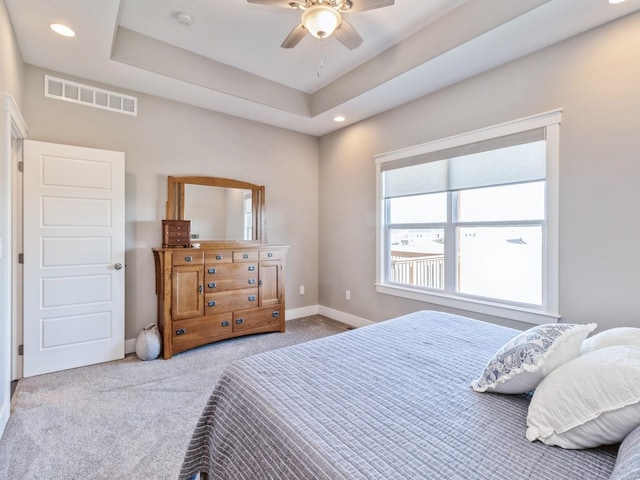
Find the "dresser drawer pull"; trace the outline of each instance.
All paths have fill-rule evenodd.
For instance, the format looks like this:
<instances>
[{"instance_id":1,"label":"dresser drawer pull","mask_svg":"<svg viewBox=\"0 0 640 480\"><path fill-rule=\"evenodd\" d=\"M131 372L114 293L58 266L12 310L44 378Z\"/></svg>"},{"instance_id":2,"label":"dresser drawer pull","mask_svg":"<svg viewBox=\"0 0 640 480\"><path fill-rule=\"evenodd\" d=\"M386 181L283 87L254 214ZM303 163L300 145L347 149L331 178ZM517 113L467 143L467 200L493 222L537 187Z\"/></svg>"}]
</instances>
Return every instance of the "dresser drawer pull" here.
<instances>
[{"instance_id":1,"label":"dresser drawer pull","mask_svg":"<svg viewBox=\"0 0 640 480\"><path fill-rule=\"evenodd\" d=\"M209 301L207 305L210 307L212 307L216 306L216 301L212 301L214 300L210 301Z\"/></svg>"},{"instance_id":2,"label":"dresser drawer pull","mask_svg":"<svg viewBox=\"0 0 640 480\"><path fill-rule=\"evenodd\" d=\"M186 334L186 329L182 328L177 330L176 331L176 335L182 335Z\"/></svg>"},{"instance_id":3,"label":"dresser drawer pull","mask_svg":"<svg viewBox=\"0 0 640 480\"><path fill-rule=\"evenodd\" d=\"M250 278L248 281L249 284L254 284L256 283L256 279L254 278Z\"/></svg>"},{"instance_id":4,"label":"dresser drawer pull","mask_svg":"<svg viewBox=\"0 0 640 480\"><path fill-rule=\"evenodd\" d=\"M245 253L244 255L243 253L243 259L248 259L249 257L249 255Z\"/></svg>"},{"instance_id":5,"label":"dresser drawer pull","mask_svg":"<svg viewBox=\"0 0 640 480\"><path fill-rule=\"evenodd\" d=\"M214 282L210 282L207 284L208 288L216 288L216 283Z\"/></svg>"},{"instance_id":6,"label":"dresser drawer pull","mask_svg":"<svg viewBox=\"0 0 640 480\"><path fill-rule=\"evenodd\" d=\"M280 316L280 312L279 311L275 311L272 313L272 317L276 318Z\"/></svg>"},{"instance_id":7,"label":"dresser drawer pull","mask_svg":"<svg viewBox=\"0 0 640 480\"><path fill-rule=\"evenodd\" d=\"M236 320L236 324L240 324L244 323L244 319L243 318L239 318L237 319Z\"/></svg>"},{"instance_id":8,"label":"dresser drawer pull","mask_svg":"<svg viewBox=\"0 0 640 480\"><path fill-rule=\"evenodd\" d=\"M216 260L220 260L222 259L222 255L216 255Z\"/></svg>"},{"instance_id":9,"label":"dresser drawer pull","mask_svg":"<svg viewBox=\"0 0 640 480\"><path fill-rule=\"evenodd\" d=\"M187 262L192 262L193 260L192 256L185 256L184 261Z\"/></svg>"},{"instance_id":10,"label":"dresser drawer pull","mask_svg":"<svg viewBox=\"0 0 640 480\"><path fill-rule=\"evenodd\" d=\"M269 258L273 257L273 253L272 252L268 252L267 254L267 258L268 256Z\"/></svg>"},{"instance_id":11,"label":"dresser drawer pull","mask_svg":"<svg viewBox=\"0 0 640 480\"><path fill-rule=\"evenodd\" d=\"M215 268L209 268L207 271L208 274L216 274L217 272Z\"/></svg>"},{"instance_id":12,"label":"dresser drawer pull","mask_svg":"<svg viewBox=\"0 0 640 480\"><path fill-rule=\"evenodd\" d=\"M248 295L248 300L250 301L254 301L256 300L256 296L254 295L250 295L249 297Z\"/></svg>"},{"instance_id":13,"label":"dresser drawer pull","mask_svg":"<svg viewBox=\"0 0 640 480\"><path fill-rule=\"evenodd\" d=\"M224 327L228 327L230 324L230 322L226 320L222 322L221 321L221 326Z\"/></svg>"},{"instance_id":14,"label":"dresser drawer pull","mask_svg":"<svg viewBox=\"0 0 640 480\"><path fill-rule=\"evenodd\" d=\"M253 265L252 265L248 267L248 271L255 271L255 268L257 268Z\"/></svg>"}]
</instances>

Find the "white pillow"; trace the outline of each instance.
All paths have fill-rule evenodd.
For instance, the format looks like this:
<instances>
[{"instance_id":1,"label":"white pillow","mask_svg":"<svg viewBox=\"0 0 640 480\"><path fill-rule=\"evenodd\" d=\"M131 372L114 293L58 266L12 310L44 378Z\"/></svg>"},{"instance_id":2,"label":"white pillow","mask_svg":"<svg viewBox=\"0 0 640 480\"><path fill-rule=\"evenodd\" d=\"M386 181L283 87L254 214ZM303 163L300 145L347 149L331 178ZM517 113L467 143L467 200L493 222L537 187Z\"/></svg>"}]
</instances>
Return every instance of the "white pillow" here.
<instances>
[{"instance_id":1,"label":"white pillow","mask_svg":"<svg viewBox=\"0 0 640 480\"><path fill-rule=\"evenodd\" d=\"M640 346L615 346L599 349L578 357L559 367L543 379L534 393L528 411L526 436L529 441L539 440L547 444L569 449L588 448L620 442L640 423Z\"/></svg>"},{"instance_id":2,"label":"white pillow","mask_svg":"<svg viewBox=\"0 0 640 480\"><path fill-rule=\"evenodd\" d=\"M494 356L488 363L480 377L471 383L471 387L476 391L481 392L490 391L511 394L525 393L534 389L545 376L559 366L576 357L584 340L596 327L595 323L585 325L560 323L540 325L519 334L498 350Z\"/></svg>"},{"instance_id":3,"label":"white pillow","mask_svg":"<svg viewBox=\"0 0 640 480\"><path fill-rule=\"evenodd\" d=\"M588 353L597 349L621 345L640 346L640 328L628 327L619 327L605 330L588 338L583 342L580 351L580 355Z\"/></svg>"}]
</instances>

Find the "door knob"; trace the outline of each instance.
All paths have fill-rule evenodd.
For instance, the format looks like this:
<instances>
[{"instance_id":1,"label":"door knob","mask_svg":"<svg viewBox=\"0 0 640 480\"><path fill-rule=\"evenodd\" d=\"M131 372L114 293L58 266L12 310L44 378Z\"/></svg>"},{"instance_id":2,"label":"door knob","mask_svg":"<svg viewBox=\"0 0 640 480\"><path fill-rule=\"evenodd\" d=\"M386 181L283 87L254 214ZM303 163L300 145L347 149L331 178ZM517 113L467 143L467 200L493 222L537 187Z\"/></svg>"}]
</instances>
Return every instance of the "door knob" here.
<instances>
[{"instance_id":1,"label":"door knob","mask_svg":"<svg viewBox=\"0 0 640 480\"><path fill-rule=\"evenodd\" d=\"M118 270L122 269L123 265L120 263L116 263L114 266L115 269Z\"/></svg>"}]
</instances>

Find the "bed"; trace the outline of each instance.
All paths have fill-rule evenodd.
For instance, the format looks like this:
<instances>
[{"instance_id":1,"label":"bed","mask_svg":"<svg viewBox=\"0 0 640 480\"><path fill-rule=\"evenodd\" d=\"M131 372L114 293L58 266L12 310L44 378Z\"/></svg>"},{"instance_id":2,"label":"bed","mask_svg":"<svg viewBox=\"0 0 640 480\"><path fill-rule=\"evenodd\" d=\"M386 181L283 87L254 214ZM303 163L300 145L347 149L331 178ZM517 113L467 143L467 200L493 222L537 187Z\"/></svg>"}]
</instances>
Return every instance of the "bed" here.
<instances>
[{"instance_id":1,"label":"bed","mask_svg":"<svg viewBox=\"0 0 640 480\"><path fill-rule=\"evenodd\" d=\"M470 381L479 375L495 351L520 331L441 312L423 311L314 341L256 355L229 365L215 388L196 427L182 465L180 479L187 480L201 473L202 478L231 480L250 479L350 479L479 479L581 479L609 479L616 463L617 446L571 450L528 441L524 434L530 394L479 393L470 388Z\"/></svg>"}]
</instances>

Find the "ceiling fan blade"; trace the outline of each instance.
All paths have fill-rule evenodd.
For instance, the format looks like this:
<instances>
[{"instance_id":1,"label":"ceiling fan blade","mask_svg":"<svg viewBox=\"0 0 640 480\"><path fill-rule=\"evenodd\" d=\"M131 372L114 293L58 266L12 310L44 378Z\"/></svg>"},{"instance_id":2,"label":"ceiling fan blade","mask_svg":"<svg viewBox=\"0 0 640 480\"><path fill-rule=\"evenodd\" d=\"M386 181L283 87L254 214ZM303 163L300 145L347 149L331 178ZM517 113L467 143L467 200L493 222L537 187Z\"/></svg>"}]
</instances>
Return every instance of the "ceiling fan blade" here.
<instances>
[{"instance_id":1,"label":"ceiling fan blade","mask_svg":"<svg viewBox=\"0 0 640 480\"><path fill-rule=\"evenodd\" d=\"M339 41L346 47L350 50L353 50L358 47L362 44L363 40L353 27L343 18L340 25L333 34L336 38Z\"/></svg>"},{"instance_id":2,"label":"ceiling fan blade","mask_svg":"<svg viewBox=\"0 0 640 480\"><path fill-rule=\"evenodd\" d=\"M290 9L292 8L290 4L293 0L247 0L248 3L255 4L270 6L277 7L281 7Z\"/></svg>"},{"instance_id":3,"label":"ceiling fan blade","mask_svg":"<svg viewBox=\"0 0 640 480\"><path fill-rule=\"evenodd\" d=\"M292 48L296 46L302 39L306 35L307 31L305 27L301 24L294 28L284 41L281 46L283 48Z\"/></svg>"},{"instance_id":4,"label":"ceiling fan blade","mask_svg":"<svg viewBox=\"0 0 640 480\"><path fill-rule=\"evenodd\" d=\"M371 10L384 7L393 5L395 0L350 0L352 5L346 12L350 13Z\"/></svg>"}]
</instances>

